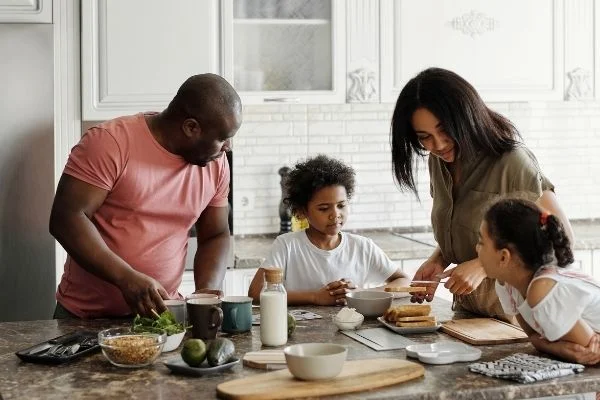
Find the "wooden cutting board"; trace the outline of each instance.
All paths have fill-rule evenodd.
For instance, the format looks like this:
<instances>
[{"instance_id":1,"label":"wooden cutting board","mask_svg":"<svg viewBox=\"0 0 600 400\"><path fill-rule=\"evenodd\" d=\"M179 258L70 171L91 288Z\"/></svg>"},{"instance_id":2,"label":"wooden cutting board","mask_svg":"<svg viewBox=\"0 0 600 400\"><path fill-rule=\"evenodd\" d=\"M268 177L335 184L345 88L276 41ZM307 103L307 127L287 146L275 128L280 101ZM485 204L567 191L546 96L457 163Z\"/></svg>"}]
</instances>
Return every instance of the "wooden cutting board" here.
<instances>
[{"instance_id":1,"label":"wooden cutting board","mask_svg":"<svg viewBox=\"0 0 600 400\"><path fill-rule=\"evenodd\" d=\"M528 337L520 327L496 319L488 318L474 318L472 319L465 319L451 320L441 325L441 331L468 343L476 345L504 344L508 343L525 342L529 340Z\"/></svg>"},{"instance_id":2,"label":"wooden cutting board","mask_svg":"<svg viewBox=\"0 0 600 400\"><path fill-rule=\"evenodd\" d=\"M417 378L424 375L424 369L421 365L404 360L396 359L371 359L365 360L346 361L341 373L334 379L319 381L304 381L294 378L287 369L221 383L217 387L217 396L223 399L248 400L261 399L281 399L311 397L357 392L391 385Z\"/></svg>"},{"instance_id":3,"label":"wooden cutting board","mask_svg":"<svg viewBox=\"0 0 600 400\"><path fill-rule=\"evenodd\" d=\"M278 369L287 368L285 357L283 350L263 350L259 351L251 352L246 353L243 357L243 365L253 368L268 370L274 370Z\"/></svg>"}]
</instances>

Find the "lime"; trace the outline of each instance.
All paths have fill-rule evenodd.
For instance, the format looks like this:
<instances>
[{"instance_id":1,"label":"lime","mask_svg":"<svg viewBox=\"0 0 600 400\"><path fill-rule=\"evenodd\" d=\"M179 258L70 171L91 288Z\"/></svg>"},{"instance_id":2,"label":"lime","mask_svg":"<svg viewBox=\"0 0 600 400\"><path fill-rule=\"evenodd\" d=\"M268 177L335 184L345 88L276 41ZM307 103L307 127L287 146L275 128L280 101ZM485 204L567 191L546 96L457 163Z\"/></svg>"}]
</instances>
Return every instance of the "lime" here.
<instances>
[{"instance_id":1,"label":"lime","mask_svg":"<svg viewBox=\"0 0 600 400\"><path fill-rule=\"evenodd\" d=\"M288 331L288 337L290 337L293 333L296 327L296 320L294 316L292 314L288 313L287 317Z\"/></svg>"},{"instance_id":2,"label":"lime","mask_svg":"<svg viewBox=\"0 0 600 400\"><path fill-rule=\"evenodd\" d=\"M191 367L199 367L206 358L206 345L203 340L199 339L187 339L184 343L181 352L182 359Z\"/></svg>"}]
</instances>

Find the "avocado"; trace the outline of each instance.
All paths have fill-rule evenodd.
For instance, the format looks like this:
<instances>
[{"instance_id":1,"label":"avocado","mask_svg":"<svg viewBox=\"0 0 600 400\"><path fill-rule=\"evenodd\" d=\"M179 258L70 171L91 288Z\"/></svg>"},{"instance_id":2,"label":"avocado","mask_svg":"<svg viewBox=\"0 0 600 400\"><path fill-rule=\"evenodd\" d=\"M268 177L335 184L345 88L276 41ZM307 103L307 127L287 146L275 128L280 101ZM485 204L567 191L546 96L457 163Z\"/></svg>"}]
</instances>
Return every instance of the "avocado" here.
<instances>
[{"instance_id":1,"label":"avocado","mask_svg":"<svg viewBox=\"0 0 600 400\"><path fill-rule=\"evenodd\" d=\"M226 338L216 338L210 342L208 347L207 354L207 361L210 366L216 366L224 364L228 362L234 358L235 347L232 341Z\"/></svg>"},{"instance_id":2,"label":"avocado","mask_svg":"<svg viewBox=\"0 0 600 400\"><path fill-rule=\"evenodd\" d=\"M288 313L287 317L288 329L288 337L291 337L296 327L296 320L294 316L292 314Z\"/></svg>"}]
</instances>

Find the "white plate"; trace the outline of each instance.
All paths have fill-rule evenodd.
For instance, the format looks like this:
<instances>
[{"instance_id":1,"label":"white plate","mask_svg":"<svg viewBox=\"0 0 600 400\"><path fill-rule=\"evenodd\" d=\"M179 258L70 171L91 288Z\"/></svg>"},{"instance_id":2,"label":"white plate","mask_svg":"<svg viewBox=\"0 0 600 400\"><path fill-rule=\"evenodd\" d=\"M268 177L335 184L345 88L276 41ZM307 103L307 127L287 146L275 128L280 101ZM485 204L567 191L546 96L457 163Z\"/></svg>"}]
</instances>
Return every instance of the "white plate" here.
<instances>
[{"instance_id":1,"label":"white plate","mask_svg":"<svg viewBox=\"0 0 600 400\"><path fill-rule=\"evenodd\" d=\"M466 362L478 360L482 354L481 350L463 343L449 342L441 342L437 343L412 345L406 347L406 352L408 357L417 358L422 362L432 364L447 364L455 362Z\"/></svg>"},{"instance_id":2,"label":"white plate","mask_svg":"<svg viewBox=\"0 0 600 400\"><path fill-rule=\"evenodd\" d=\"M181 357L182 356L178 356L165 361L164 364L173 372L188 375L198 376L202 376L207 374L219 372L224 370L229 369L238 364L240 360L236 358L229 362L225 364L213 367L209 366L206 359L200 367L192 367L186 364Z\"/></svg>"},{"instance_id":3,"label":"white plate","mask_svg":"<svg viewBox=\"0 0 600 400\"><path fill-rule=\"evenodd\" d=\"M423 327L398 327L394 324L387 322L382 316L377 318L378 321L388 328L395 332L399 334L410 334L431 333L436 331L442 326L439 322L435 326Z\"/></svg>"}]
</instances>

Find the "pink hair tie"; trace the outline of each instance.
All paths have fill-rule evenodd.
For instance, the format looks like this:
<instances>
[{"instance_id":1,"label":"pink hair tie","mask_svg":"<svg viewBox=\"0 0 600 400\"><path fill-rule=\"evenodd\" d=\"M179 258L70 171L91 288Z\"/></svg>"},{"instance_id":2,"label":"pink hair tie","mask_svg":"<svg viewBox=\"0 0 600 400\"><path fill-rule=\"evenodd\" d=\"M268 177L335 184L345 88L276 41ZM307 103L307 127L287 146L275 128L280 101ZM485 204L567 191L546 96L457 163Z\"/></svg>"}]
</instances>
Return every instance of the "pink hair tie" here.
<instances>
[{"instance_id":1,"label":"pink hair tie","mask_svg":"<svg viewBox=\"0 0 600 400\"><path fill-rule=\"evenodd\" d=\"M547 213L549 212L543 211L542 211L540 215L540 222L542 226L545 226L547 222L547 218L552 214Z\"/></svg>"}]
</instances>

